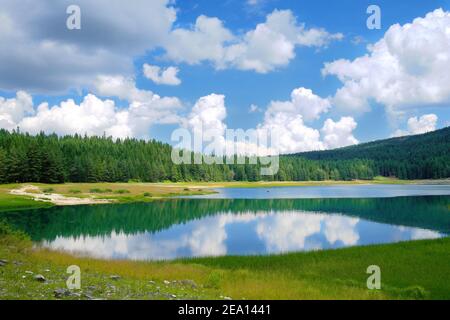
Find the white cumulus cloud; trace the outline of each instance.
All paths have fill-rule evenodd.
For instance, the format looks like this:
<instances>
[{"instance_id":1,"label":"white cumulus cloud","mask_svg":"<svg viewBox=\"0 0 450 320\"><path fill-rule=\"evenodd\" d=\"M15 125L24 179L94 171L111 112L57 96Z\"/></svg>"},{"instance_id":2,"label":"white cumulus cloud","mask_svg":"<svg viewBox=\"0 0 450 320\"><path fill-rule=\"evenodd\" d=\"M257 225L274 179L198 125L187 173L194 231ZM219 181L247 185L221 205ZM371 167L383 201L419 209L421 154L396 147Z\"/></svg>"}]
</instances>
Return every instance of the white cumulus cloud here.
<instances>
[{"instance_id":1,"label":"white cumulus cloud","mask_svg":"<svg viewBox=\"0 0 450 320\"><path fill-rule=\"evenodd\" d=\"M322 71L324 75L336 75L344 85L336 92L332 103L343 109L358 112L370 111L370 100L373 100L385 106L388 114L395 118L403 113L408 108L448 103L450 98L450 12L438 9L421 18L416 18L413 22L402 25L396 24L390 27L382 39L372 45L368 46L369 53L352 61L342 59L326 64Z\"/></svg>"},{"instance_id":2,"label":"white cumulus cloud","mask_svg":"<svg viewBox=\"0 0 450 320\"><path fill-rule=\"evenodd\" d=\"M96 79L94 89L99 96L106 97L112 96L128 101L128 106L122 108L118 107L113 100L104 100L93 94L86 95L81 103L77 104L72 98L53 106L43 103L34 108L32 98L28 93L19 91L15 98L7 99L0 97L0 127L9 130L19 127L23 131L35 134L43 131L47 133L56 133L60 135L71 134L104 135L120 138L131 137L148 138L149 130L152 125L157 124L180 123L180 118L176 112L181 108L181 102L175 97L162 97L150 91L138 89L133 79L120 76L103 76Z\"/></svg>"},{"instance_id":3,"label":"white cumulus cloud","mask_svg":"<svg viewBox=\"0 0 450 320\"><path fill-rule=\"evenodd\" d=\"M264 155L271 154L282 154L334 148L357 144L358 140L354 137L353 132L358 125L352 117L342 117L337 123L331 119L326 120L321 131L305 124L304 117L310 120L318 119L320 115L328 111L331 106L328 100L315 95L310 89L302 88L293 90L291 100L287 101L274 101L270 103L265 113L263 122L256 126L247 140L235 142L230 140L227 134L226 116L227 112L224 95L213 94L200 98L194 106L190 114L184 122L184 126L189 129L202 141L214 148L215 154L229 154L229 152L219 152L219 150L238 150L238 154ZM209 153L191 146L183 146L188 148Z\"/></svg>"},{"instance_id":4,"label":"white cumulus cloud","mask_svg":"<svg viewBox=\"0 0 450 320\"><path fill-rule=\"evenodd\" d=\"M438 118L435 114L427 114L420 117L412 117L408 119L407 124L407 130L397 130L394 134L394 136L399 136L421 134L436 130L436 125Z\"/></svg>"},{"instance_id":5,"label":"white cumulus cloud","mask_svg":"<svg viewBox=\"0 0 450 320\"><path fill-rule=\"evenodd\" d=\"M424 115L419 118L415 117L410 118L408 121L408 129L411 133L415 134L419 134L428 132L436 130L436 125L438 118L435 114L426 114L428 115Z\"/></svg>"},{"instance_id":6,"label":"white cumulus cloud","mask_svg":"<svg viewBox=\"0 0 450 320\"><path fill-rule=\"evenodd\" d=\"M354 145L358 143L358 140L354 137L352 132L356 129L357 125L356 121L351 117L343 117L337 122L335 122L331 119L327 119L324 124L323 128L321 130L323 134L323 141L325 149L332 149L346 146L350 145Z\"/></svg>"},{"instance_id":7,"label":"white cumulus cloud","mask_svg":"<svg viewBox=\"0 0 450 320\"><path fill-rule=\"evenodd\" d=\"M301 88L294 89L291 94L291 101L272 101L267 112L272 113L281 112L288 113L294 115L301 115L305 121L310 121L319 119L322 113L326 113L331 107L331 105L328 99L324 99L314 94L311 90L306 88L300 87Z\"/></svg>"},{"instance_id":8,"label":"white cumulus cloud","mask_svg":"<svg viewBox=\"0 0 450 320\"><path fill-rule=\"evenodd\" d=\"M218 69L235 68L243 70L251 70L261 73L265 73L286 65L295 57L295 50L296 46L317 47L325 47L332 41L342 39L343 35L339 33L332 34L323 29L307 29L303 24L299 23L291 10L275 10L266 17L266 21L259 24L253 29L240 36L234 34L224 26L223 22L217 18L213 18L202 15L198 17L194 26L190 29L179 28L172 31L165 45L167 52L167 57L176 61L194 64L204 61L211 61Z\"/></svg>"},{"instance_id":9,"label":"white cumulus cloud","mask_svg":"<svg viewBox=\"0 0 450 320\"><path fill-rule=\"evenodd\" d=\"M24 118L18 123L22 131L25 131L34 134L44 131L47 133L57 133L61 135L77 133L91 135L101 135L105 134L120 137L131 135L130 129L127 124L128 120L127 114L122 112L116 112L114 101L108 100L104 101L89 93L79 105L71 99L63 102L59 105L50 107L46 102L38 106L35 114Z\"/></svg>"},{"instance_id":10,"label":"white cumulus cloud","mask_svg":"<svg viewBox=\"0 0 450 320\"><path fill-rule=\"evenodd\" d=\"M223 136L227 127L223 120L226 118L225 95L212 94L200 98L193 107L188 120L189 127L195 130L202 130L202 133L206 135L211 134L215 134Z\"/></svg>"},{"instance_id":11,"label":"white cumulus cloud","mask_svg":"<svg viewBox=\"0 0 450 320\"><path fill-rule=\"evenodd\" d=\"M7 99L0 97L0 128L11 130L15 129L19 121L25 117L25 116L34 112L33 105L32 97L27 93L23 91L18 91L15 98Z\"/></svg>"},{"instance_id":12,"label":"white cumulus cloud","mask_svg":"<svg viewBox=\"0 0 450 320\"><path fill-rule=\"evenodd\" d=\"M310 121L318 119L331 108L331 104L328 100L314 94L312 90L301 87L292 91L291 100L287 101L272 101L266 111L264 121L259 127L275 133L278 139L278 143L277 148L280 153L293 153L307 151L341 147L358 143L352 133L357 125L354 119L350 117L343 117L338 122L334 122L331 118L326 120L321 132L305 124L305 121Z\"/></svg>"},{"instance_id":13,"label":"white cumulus cloud","mask_svg":"<svg viewBox=\"0 0 450 320\"><path fill-rule=\"evenodd\" d=\"M196 64L204 60L210 60L218 63L223 59L225 52L224 43L231 41L234 37L230 30L225 28L222 21L218 18L201 15L197 19L192 29L187 29L179 28L172 31L164 46L167 52L167 57L175 61L182 62L186 62L190 64Z\"/></svg>"},{"instance_id":14,"label":"white cumulus cloud","mask_svg":"<svg viewBox=\"0 0 450 320\"><path fill-rule=\"evenodd\" d=\"M320 139L320 132L316 129L305 125L302 116L284 112L276 112L266 111L264 122L258 126L258 128L272 133L277 138L276 145L272 146L280 153L292 153L315 150L321 150L325 147Z\"/></svg>"},{"instance_id":15,"label":"white cumulus cloud","mask_svg":"<svg viewBox=\"0 0 450 320\"><path fill-rule=\"evenodd\" d=\"M340 40L343 36L339 33L331 33L322 28L308 28L296 18L291 10L275 10L266 16L265 21L258 24L253 28L238 32L228 29L219 18L199 15L190 28L174 27L177 17L175 2L171 0L134 0L132 4L119 0L80 0L76 3L81 9L81 30L66 29L67 7L73 4L70 0L53 1L41 0L38 7L33 0L3 0L0 11L0 89L13 91L24 90L33 93L64 93L72 89L80 90L90 88L94 79L101 75L130 77L134 73L134 59L160 49L170 61L194 64L209 62L217 69L232 68L266 73L287 65L296 56L296 47L308 47L323 48L333 41ZM147 76L157 84L179 85L176 66L162 70L148 68Z\"/></svg>"},{"instance_id":16,"label":"white cumulus cloud","mask_svg":"<svg viewBox=\"0 0 450 320\"><path fill-rule=\"evenodd\" d=\"M151 80L157 84L172 85L176 86L181 84L181 80L177 77L179 70L177 67L171 66L164 69L158 66L150 65L144 63L143 70L145 77Z\"/></svg>"}]
</instances>

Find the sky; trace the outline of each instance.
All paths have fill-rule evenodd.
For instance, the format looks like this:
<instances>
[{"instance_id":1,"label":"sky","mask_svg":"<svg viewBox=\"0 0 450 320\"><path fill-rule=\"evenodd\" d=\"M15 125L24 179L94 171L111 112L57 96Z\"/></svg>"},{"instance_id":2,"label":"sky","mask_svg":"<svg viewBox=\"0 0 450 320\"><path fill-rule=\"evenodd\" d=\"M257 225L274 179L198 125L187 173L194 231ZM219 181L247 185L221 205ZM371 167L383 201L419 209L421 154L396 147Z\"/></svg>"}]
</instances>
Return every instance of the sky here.
<instances>
[{"instance_id":1,"label":"sky","mask_svg":"<svg viewBox=\"0 0 450 320\"><path fill-rule=\"evenodd\" d=\"M33 1L0 0L0 128L37 133L107 135L116 138L132 137L159 140L174 144L170 137L175 129L182 128L195 132L201 123L203 130L221 136L220 145L227 145L226 129L254 129L259 133L269 129L280 137L275 149L281 153L328 149L397 136L422 133L450 126L450 0L410 0L380 1L350 0L328 1L237 0L211 1L136 0L132 1L107 0ZM377 5L380 10L380 29L368 29L369 5ZM68 28L67 21L75 16L81 28ZM78 5L80 16L68 9L70 5Z\"/></svg>"}]
</instances>

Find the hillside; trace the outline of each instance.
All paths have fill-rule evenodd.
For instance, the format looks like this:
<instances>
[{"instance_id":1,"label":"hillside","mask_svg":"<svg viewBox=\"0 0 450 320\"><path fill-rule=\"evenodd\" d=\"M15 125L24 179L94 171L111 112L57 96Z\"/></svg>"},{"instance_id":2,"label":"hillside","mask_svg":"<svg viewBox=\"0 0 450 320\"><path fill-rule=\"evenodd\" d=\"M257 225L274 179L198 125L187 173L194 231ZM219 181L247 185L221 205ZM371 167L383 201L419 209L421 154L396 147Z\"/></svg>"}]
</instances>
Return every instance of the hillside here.
<instances>
[{"instance_id":1,"label":"hillside","mask_svg":"<svg viewBox=\"0 0 450 320\"><path fill-rule=\"evenodd\" d=\"M295 156L317 161L336 161L353 160L357 159L373 161L373 167L379 175L386 176L396 176L402 178L441 178L450 176L450 127L449 127L425 134L400 137L383 140L332 150L301 153L295 155Z\"/></svg>"}]
</instances>

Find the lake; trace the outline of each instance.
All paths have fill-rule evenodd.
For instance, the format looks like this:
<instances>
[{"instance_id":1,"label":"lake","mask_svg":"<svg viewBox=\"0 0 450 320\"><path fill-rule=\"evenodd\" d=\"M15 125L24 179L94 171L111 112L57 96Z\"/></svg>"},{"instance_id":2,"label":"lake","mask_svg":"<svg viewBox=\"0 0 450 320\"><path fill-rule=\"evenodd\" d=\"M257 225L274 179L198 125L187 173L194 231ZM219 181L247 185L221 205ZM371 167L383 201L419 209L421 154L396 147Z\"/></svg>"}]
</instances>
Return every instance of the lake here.
<instances>
[{"instance_id":1,"label":"lake","mask_svg":"<svg viewBox=\"0 0 450 320\"><path fill-rule=\"evenodd\" d=\"M253 199L257 199L276 198L280 199L303 198L357 198L388 197L411 196L436 195L450 195L450 185L387 185L382 184L378 185L371 185L343 185L321 186L303 186L281 187L257 188L219 188L215 189L218 193L211 195L202 195L190 197L191 198L212 198Z\"/></svg>"},{"instance_id":2,"label":"lake","mask_svg":"<svg viewBox=\"0 0 450 320\"><path fill-rule=\"evenodd\" d=\"M11 224L29 234L36 246L60 250L79 255L109 259L154 260L227 255L260 255L339 248L345 247L444 237L450 234L450 186L396 186L379 185L367 186L298 187L259 189L220 189L218 194L208 196L160 200L150 203L65 207L56 207L25 212L10 212L0 214Z\"/></svg>"}]
</instances>

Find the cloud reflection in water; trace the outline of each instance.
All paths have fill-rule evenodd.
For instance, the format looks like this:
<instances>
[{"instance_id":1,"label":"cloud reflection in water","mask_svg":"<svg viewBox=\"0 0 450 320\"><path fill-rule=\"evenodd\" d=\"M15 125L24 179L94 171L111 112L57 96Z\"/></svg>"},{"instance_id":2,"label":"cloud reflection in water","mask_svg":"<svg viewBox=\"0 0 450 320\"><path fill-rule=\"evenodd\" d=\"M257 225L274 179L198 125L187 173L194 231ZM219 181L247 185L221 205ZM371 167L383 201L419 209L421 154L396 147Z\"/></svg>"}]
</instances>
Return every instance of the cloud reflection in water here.
<instances>
[{"instance_id":1,"label":"cloud reflection in water","mask_svg":"<svg viewBox=\"0 0 450 320\"><path fill-rule=\"evenodd\" d=\"M182 224L174 225L169 228L156 233L144 232L132 234L126 234L120 231L113 231L107 236L58 237L52 241L41 241L40 246L98 258L110 259L153 260L172 259L183 257L217 256L243 254L268 254L301 251L306 251L376 243L382 243L429 238L436 238L442 236L437 232L416 228L397 226L372 222L358 218L344 216L336 214L325 214L302 211L287 211L266 213L261 211L242 214L222 213ZM240 230L237 234L232 230Z\"/></svg>"}]
</instances>

